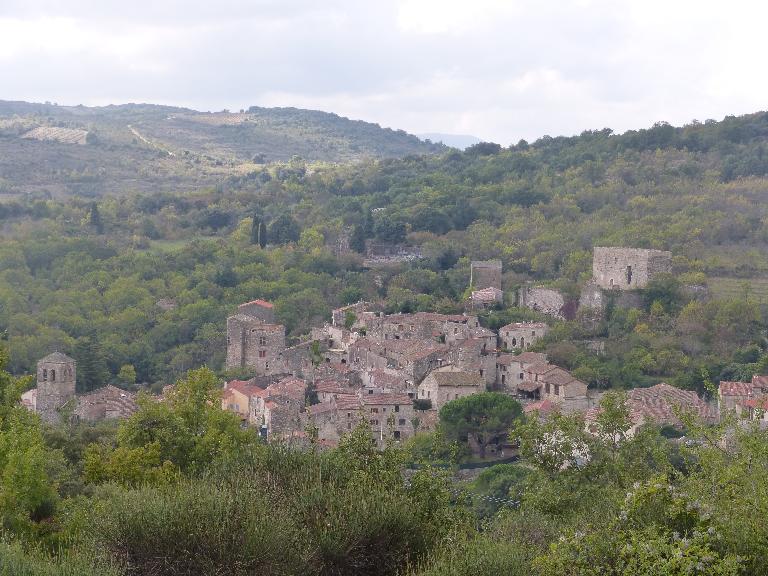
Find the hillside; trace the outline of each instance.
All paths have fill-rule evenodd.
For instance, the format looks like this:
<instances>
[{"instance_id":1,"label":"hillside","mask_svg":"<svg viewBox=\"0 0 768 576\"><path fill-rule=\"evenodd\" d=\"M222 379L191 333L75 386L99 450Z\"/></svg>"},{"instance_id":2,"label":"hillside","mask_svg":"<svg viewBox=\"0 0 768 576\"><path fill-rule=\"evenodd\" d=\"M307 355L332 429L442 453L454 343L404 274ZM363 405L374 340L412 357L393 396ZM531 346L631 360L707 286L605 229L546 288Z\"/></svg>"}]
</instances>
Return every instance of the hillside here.
<instances>
[{"instance_id":1,"label":"hillside","mask_svg":"<svg viewBox=\"0 0 768 576\"><path fill-rule=\"evenodd\" d=\"M256 164L289 160L296 155L310 162L344 162L441 152L445 146L426 143L411 135L362 121L355 121L329 113L291 108L252 108L241 113L204 113L176 107L136 104L90 108L0 101L0 192L20 194L57 195L68 193L84 195L159 190L173 191L197 189L214 184L224 176L252 170Z\"/></svg>"},{"instance_id":2,"label":"hillside","mask_svg":"<svg viewBox=\"0 0 768 576\"><path fill-rule=\"evenodd\" d=\"M134 365L140 382L170 382L191 366L222 367L224 317L240 302L257 297L274 301L277 315L294 339L328 318L330 308L361 299L381 301L387 311L460 311L468 284L470 259L500 259L504 266L505 307L483 318L488 326L534 316L514 306L515 289L530 283L558 288L568 299L576 299L590 277L593 246L647 247L672 251L674 278L632 311L616 310L594 325L560 321L543 348L592 387L628 387L662 380L703 391L708 379L748 377L768 347L763 289L768 273L768 113L676 128L663 124L618 136L605 129L568 138L546 138L505 148L485 143L439 155L317 166L301 160L243 168L239 173L204 174L216 185L189 193L184 178L164 178L167 188L149 194L107 195L95 202L78 196L59 200L6 196L0 207L4 241L0 250L0 331L9 331L12 371L22 374L53 347L69 352L85 342L100 342L107 380L125 365ZM383 245L412 244L424 257L383 268L369 268L362 253L365 242ZM268 241L265 250L250 242L254 217L266 225ZM32 157L17 167L17 178L35 178L41 164ZM593 340L605 343L605 353L596 357L586 345ZM166 162L173 158L141 147L146 158ZM25 146L55 147L59 144L21 139ZM109 167L131 176L131 163ZM175 302L175 308L157 307L160 300ZM693 285L701 301L689 295Z\"/></svg>"}]
</instances>

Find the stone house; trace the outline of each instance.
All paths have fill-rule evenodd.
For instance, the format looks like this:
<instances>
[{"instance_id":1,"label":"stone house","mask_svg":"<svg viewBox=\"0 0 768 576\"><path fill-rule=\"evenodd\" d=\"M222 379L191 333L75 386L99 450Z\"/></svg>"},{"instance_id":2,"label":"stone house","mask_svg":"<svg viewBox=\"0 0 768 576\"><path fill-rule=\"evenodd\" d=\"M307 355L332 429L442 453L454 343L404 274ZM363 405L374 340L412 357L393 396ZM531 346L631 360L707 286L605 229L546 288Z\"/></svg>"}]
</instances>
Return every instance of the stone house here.
<instances>
[{"instance_id":1,"label":"stone house","mask_svg":"<svg viewBox=\"0 0 768 576\"><path fill-rule=\"evenodd\" d=\"M329 402L336 399L340 395L344 396L352 394L355 394L355 390L349 387L343 386L337 381L333 379L325 379L321 380L316 380L314 386L319 402Z\"/></svg>"},{"instance_id":2,"label":"stone house","mask_svg":"<svg viewBox=\"0 0 768 576\"><path fill-rule=\"evenodd\" d=\"M472 291L469 300L469 304L472 309L487 309L503 303L504 295L503 291L494 287L490 287Z\"/></svg>"},{"instance_id":3,"label":"stone house","mask_svg":"<svg viewBox=\"0 0 768 576\"><path fill-rule=\"evenodd\" d=\"M536 401L549 400L559 404L562 412L567 413L587 410L589 406L587 395L587 385L574 377L569 372L551 364L543 362L527 365L522 369L523 380L517 384L518 393L528 399Z\"/></svg>"},{"instance_id":4,"label":"stone house","mask_svg":"<svg viewBox=\"0 0 768 576\"><path fill-rule=\"evenodd\" d=\"M506 325L499 329L498 344L500 348L509 350L518 349L525 350L545 335L549 329L548 324L541 322L519 322Z\"/></svg>"},{"instance_id":5,"label":"stone house","mask_svg":"<svg viewBox=\"0 0 768 576\"><path fill-rule=\"evenodd\" d=\"M496 380L496 357L493 352L493 348L488 347L488 339L484 338L471 338L461 341L453 347L450 353L450 361L459 371L472 372L479 374L484 380L487 386L491 386L495 384ZM495 340L495 334L492 339Z\"/></svg>"},{"instance_id":6,"label":"stone house","mask_svg":"<svg viewBox=\"0 0 768 576\"><path fill-rule=\"evenodd\" d=\"M600 287L607 290L630 290L644 288L658 274L672 272L672 253L667 251L632 248L606 247L595 247L593 254L593 280Z\"/></svg>"},{"instance_id":7,"label":"stone house","mask_svg":"<svg viewBox=\"0 0 768 576\"><path fill-rule=\"evenodd\" d=\"M266 430L268 438L277 439L289 438L297 430L301 427L301 413L305 406L307 383L303 380L293 377L287 377L263 390L252 390L249 406L249 424Z\"/></svg>"},{"instance_id":8,"label":"stone house","mask_svg":"<svg viewBox=\"0 0 768 576\"><path fill-rule=\"evenodd\" d=\"M441 369L432 371L418 387L418 400L431 400L432 408L438 410L447 402L487 390L484 378L476 373L458 371L452 366Z\"/></svg>"},{"instance_id":9,"label":"stone house","mask_svg":"<svg viewBox=\"0 0 768 576\"><path fill-rule=\"evenodd\" d=\"M221 400L222 409L236 413L245 421L249 420L251 396L262 393L263 389L250 381L233 380L225 384Z\"/></svg>"},{"instance_id":10,"label":"stone house","mask_svg":"<svg viewBox=\"0 0 768 576\"><path fill-rule=\"evenodd\" d=\"M525 378L524 368L536 364L546 363L546 355L542 353L526 352L517 355L505 354L500 354L496 359L496 373L497 377L496 382L498 386L512 394L518 394L517 386L523 382Z\"/></svg>"}]
</instances>

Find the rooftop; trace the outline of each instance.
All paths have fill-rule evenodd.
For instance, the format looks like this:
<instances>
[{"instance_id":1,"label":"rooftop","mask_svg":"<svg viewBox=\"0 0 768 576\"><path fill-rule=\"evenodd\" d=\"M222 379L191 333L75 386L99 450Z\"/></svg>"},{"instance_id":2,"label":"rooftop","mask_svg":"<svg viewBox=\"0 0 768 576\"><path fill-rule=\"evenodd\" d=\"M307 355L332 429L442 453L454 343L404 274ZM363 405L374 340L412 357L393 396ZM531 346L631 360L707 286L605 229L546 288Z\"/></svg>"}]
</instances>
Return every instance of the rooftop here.
<instances>
[{"instance_id":1,"label":"rooftop","mask_svg":"<svg viewBox=\"0 0 768 576\"><path fill-rule=\"evenodd\" d=\"M250 305L255 305L270 309L271 309L275 306L273 304L267 301L260 299L256 299L239 305L240 307Z\"/></svg>"},{"instance_id":2,"label":"rooftop","mask_svg":"<svg viewBox=\"0 0 768 576\"><path fill-rule=\"evenodd\" d=\"M38 361L41 363L75 363L74 359L60 352L55 352L46 356Z\"/></svg>"},{"instance_id":3,"label":"rooftop","mask_svg":"<svg viewBox=\"0 0 768 576\"><path fill-rule=\"evenodd\" d=\"M429 375L433 377L439 386L453 387L464 386L472 386L485 387L485 379L476 373L452 371L434 371Z\"/></svg>"}]
</instances>

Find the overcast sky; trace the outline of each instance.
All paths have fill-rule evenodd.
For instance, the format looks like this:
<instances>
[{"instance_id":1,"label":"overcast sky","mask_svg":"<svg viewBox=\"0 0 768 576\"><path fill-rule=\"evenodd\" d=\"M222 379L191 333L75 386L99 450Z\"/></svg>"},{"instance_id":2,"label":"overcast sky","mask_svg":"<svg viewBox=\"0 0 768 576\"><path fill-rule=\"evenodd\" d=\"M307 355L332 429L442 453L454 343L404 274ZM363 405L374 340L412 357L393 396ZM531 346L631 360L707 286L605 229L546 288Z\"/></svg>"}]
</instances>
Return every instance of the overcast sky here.
<instances>
[{"instance_id":1,"label":"overcast sky","mask_svg":"<svg viewBox=\"0 0 768 576\"><path fill-rule=\"evenodd\" d=\"M766 72L768 3L759 1L655 0L195 0L0 0L0 98L88 105L133 102L152 102L187 106L201 110L240 109L251 105L304 107L324 110L413 132L463 133L506 144L520 140L608 127L618 131L648 126L659 119L678 124L767 109L768 79Z\"/></svg>"}]
</instances>

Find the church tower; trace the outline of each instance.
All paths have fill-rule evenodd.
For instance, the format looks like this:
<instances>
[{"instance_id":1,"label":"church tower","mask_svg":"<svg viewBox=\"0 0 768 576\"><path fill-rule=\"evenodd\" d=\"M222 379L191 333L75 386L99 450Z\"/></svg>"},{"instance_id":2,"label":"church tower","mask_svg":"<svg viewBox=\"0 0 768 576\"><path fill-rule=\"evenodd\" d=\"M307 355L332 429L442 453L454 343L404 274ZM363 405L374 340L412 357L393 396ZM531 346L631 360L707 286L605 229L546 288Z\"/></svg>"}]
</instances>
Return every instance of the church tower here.
<instances>
[{"instance_id":1,"label":"church tower","mask_svg":"<svg viewBox=\"0 0 768 576\"><path fill-rule=\"evenodd\" d=\"M36 411L44 421L51 423L59 423L61 419L58 410L69 401L75 399L76 375L76 364L75 360L60 352L55 352L40 360L37 365L37 388Z\"/></svg>"}]
</instances>

